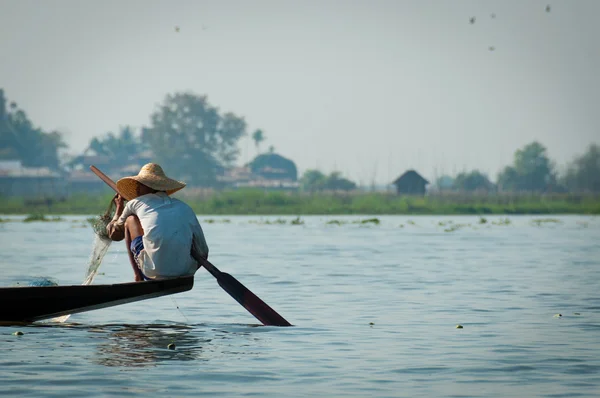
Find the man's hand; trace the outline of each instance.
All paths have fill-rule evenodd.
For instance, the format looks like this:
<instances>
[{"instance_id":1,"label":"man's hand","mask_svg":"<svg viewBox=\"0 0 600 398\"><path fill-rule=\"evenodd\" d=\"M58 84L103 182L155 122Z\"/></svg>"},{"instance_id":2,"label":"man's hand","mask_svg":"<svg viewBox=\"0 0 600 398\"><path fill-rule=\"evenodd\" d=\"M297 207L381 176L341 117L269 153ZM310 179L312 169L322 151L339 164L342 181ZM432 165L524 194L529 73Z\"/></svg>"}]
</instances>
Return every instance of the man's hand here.
<instances>
[{"instance_id":1,"label":"man's hand","mask_svg":"<svg viewBox=\"0 0 600 398\"><path fill-rule=\"evenodd\" d=\"M122 197L118 194L116 194L113 199L114 202L116 206L116 216L120 216L123 212L124 208L124 198Z\"/></svg>"}]
</instances>

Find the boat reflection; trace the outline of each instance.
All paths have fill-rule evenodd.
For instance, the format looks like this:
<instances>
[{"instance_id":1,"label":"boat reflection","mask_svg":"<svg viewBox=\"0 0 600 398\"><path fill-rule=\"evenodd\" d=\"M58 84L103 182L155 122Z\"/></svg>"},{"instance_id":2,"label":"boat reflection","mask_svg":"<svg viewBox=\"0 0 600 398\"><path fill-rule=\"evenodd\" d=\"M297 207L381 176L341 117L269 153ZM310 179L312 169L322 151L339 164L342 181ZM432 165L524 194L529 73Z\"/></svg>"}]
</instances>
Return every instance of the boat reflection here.
<instances>
[{"instance_id":1,"label":"boat reflection","mask_svg":"<svg viewBox=\"0 0 600 398\"><path fill-rule=\"evenodd\" d=\"M210 338L203 339L198 336L198 331L187 325L177 325L152 324L148 325L108 325L90 328L89 332L94 334L94 338L98 339L97 354L91 359L95 363L112 367L136 367L155 366L162 361L189 361L199 359L204 345L210 342Z\"/></svg>"}]
</instances>

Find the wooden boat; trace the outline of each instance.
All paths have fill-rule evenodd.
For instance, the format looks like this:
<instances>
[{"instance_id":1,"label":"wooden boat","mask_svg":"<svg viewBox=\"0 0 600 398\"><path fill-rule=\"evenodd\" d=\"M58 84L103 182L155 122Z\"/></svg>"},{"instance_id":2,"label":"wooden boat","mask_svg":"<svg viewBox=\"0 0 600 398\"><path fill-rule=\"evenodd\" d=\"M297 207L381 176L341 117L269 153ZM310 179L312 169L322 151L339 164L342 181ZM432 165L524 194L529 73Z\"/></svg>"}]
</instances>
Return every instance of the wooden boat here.
<instances>
[{"instance_id":1,"label":"wooden boat","mask_svg":"<svg viewBox=\"0 0 600 398\"><path fill-rule=\"evenodd\" d=\"M0 288L0 322L30 322L94 310L173 294L191 290L193 286L194 276L181 277L149 281L114 284L86 285L15 287Z\"/></svg>"}]
</instances>

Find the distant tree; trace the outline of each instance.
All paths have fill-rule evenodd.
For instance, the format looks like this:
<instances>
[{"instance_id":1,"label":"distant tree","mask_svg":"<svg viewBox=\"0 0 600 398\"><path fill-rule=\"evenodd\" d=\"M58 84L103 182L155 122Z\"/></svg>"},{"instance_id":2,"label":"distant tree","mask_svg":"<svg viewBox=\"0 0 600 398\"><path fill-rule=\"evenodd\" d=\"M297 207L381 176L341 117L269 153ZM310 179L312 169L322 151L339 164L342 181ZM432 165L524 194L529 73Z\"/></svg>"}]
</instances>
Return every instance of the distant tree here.
<instances>
[{"instance_id":1,"label":"distant tree","mask_svg":"<svg viewBox=\"0 0 600 398\"><path fill-rule=\"evenodd\" d=\"M85 157L84 156L90 150L99 155L108 157L111 164L116 168L125 166L136 159L139 154L149 148L141 139L141 136L135 134L134 129L130 126L120 127L118 135L109 131L105 136L99 138L95 137L91 139L89 144L83 155L74 157L68 164L69 167L76 167L80 165L88 166L84 164Z\"/></svg>"},{"instance_id":2,"label":"distant tree","mask_svg":"<svg viewBox=\"0 0 600 398\"><path fill-rule=\"evenodd\" d=\"M256 129L252 135L252 139L254 140L257 151L257 153L260 153L260 145L266 138L264 135L263 131L259 129Z\"/></svg>"},{"instance_id":3,"label":"distant tree","mask_svg":"<svg viewBox=\"0 0 600 398\"><path fill-rule=\"evenodd\" d=\"M518 150L515 153L513 166L507 166L498 176L498 184L502 190L515 191L533 191L542 192L552 189L556 184L556 175L553 165L547 155L545 147L538 142L533 142Z\"/></svg>"},{"instance_id":4,"label":"distant tree","mask_svg":"<svg viewBox=\"0 0 600 398\"><path fill-rule=\"evenodd\" d=\"M494 188L493 184L491 183L486 175L476 170L472 170L474 171L459 173L453 181L453 188L457 190L464 191L488 191Z\"/></svg>"},{"instance_id":5,"label":"distant tree","mask_svg":"<svg viewBox=\"0 0 600 398\"><path fill-rule=\"evenodd\" d=\"M347 179L342 177L340 172L333 172L328 176L317 170L306 170L300 180L300 187L303 191L312 192L327 190L340 190L349 191L357 188L357 184Z\"/></svg>"},{"instance_id":6,"label":"distant tree","mask_svg":"<svg viewBox=\"0 0 600 398\"><path fill-rule=\"evenodd\" d=\"M312 169L310 169L305 171L300 179L300 188L304 191L313 192L318 191L324 189L327 178L321 171Z\"/></svg>"},{"instance_id":7,"label":"distant tree","mask_svg":"<svg viewBox=\"0 0 600 398\"><path fill-rule=\"evenodd\" d=\"M151 116L151 125L143 130L143 140L147 142L157 160L170 175L185 180L191 184L203 186L213 186L217 184L216 176L220 170L233 164L239 155L238 140L246 134L246 123L244 119L231 113L221 115L216 108L208 103L206 96L199 96L189 93L177 93L166 97L162 105Z\"/></svg>"},{"instance_id":8,"label":"distant tree","mask_svg":"<svg viewBox=\"0 0 600 398\"><path fill-rule=\"evenodd\" d=\"M332 172L326 179L324 186L324 189L329 190L336 190L348 191L356 189L357 185L353 182L345 178L343 178L340 172Z\"/></svg>"},{"instance_id":9,"label":"distant tree","mask_svg":"<svg viewBox=\"0 0 600 398\"><path fill-rule=\"evenodd\" d=\"M46 132L40 128L36 128L23 110L19 108L15 102L11 102L7 111L6 106L6 100L4 96L4 91L0 88L0 158L5 159L19 159L25 167L47 167L54 170L60 170L59 150L67 147L63 140L61 133L56 131Z\"/></svg>"},{"instance_id":10,"label":"distant tree","mask_svg":"<svg viewBox=\"0 0 600 398\"><path fill-rule=\"evenodd\" d=\"M576 158L569 167L563 181L564 185L571 191L576 192L587 192L600 193L600 147L596 144L591 144L586 152L582 155Z\"/></svg>"},{"instance_id":11,"label":"distant tree","mask_svg":"<svg viewBox=\"0 0 600 398\"><path fill-rule=\"evenodd\" d=\"M116 160L126 161L134 155L143 150L143 145L140 137L136 137L133 128L129 126L121 127L118 135L108 131L105 137L99 138L101 139L95 137L91 140L88 148L100 155L105 155L113 158Z\"/></svg>"}]
</instances>

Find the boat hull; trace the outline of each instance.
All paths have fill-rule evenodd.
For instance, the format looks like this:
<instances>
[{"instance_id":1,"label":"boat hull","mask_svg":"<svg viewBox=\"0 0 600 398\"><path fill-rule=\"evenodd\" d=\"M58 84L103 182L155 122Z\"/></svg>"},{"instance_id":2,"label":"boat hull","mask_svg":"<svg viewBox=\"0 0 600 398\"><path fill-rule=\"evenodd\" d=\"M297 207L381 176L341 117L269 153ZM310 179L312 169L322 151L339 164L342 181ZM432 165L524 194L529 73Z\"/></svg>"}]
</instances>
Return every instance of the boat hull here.
<instances>
[{"instance_id":1,"label":"boat hull","mask_svg":"<svg viewBox=\"0 0 600 398\"><path fill-rule=\"evenodd\" d=\"M116 284L91 285L15 287L0 288L0 322L30 322L99 309L173 294L191 290L193 286L194 276L187 276L183 277L157 280Z\"/></svg>"}]
</instances>

